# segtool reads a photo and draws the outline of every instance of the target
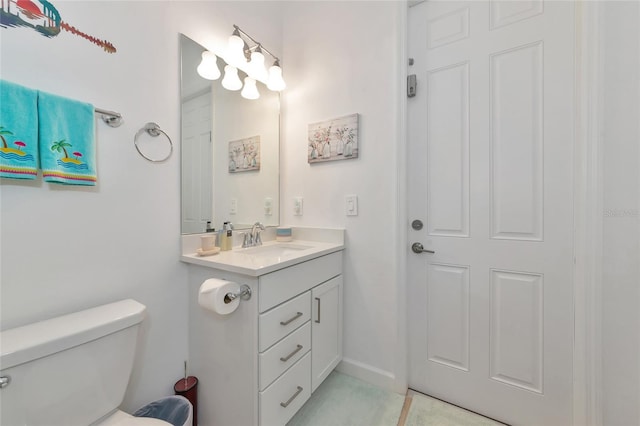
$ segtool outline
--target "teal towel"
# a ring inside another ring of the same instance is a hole
[[[0,79],[0,178],[35,179],[37,174],[38,160],[38,144],[37,91]]]
[[[97,176],[96,171],[94,121],[94,107],[90,104],[77,101],[40,91],[38,97],[39,141],[39,149],[41,166],[43,173],[43,181],[75,185],[96,185]]]

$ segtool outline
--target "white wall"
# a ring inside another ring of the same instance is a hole
[[[406,11],[401,2],[335,2],[316,1],[285,3],[283,26],[284,74],[288,87],[283,94],[283,137],[281,158],[282,204],[283,224],[295,226],[346,227],[344,310],[344,360],[341,368],[345,371],[388,387],[393,387],[396,374],[396,355],[403,352],[398,343],[397,281],[396,243],[400,226],[397,216],[397,145],[404,142],[398,140],[398,109],[403,98],[399,92],[399,60],[401,47],[400,23]],[[307,161],[307,124],[359,112],[359,159],[309,165]],[[346,218],[344,196],[350,194],[358,195],[359,216]],[[293,199],[296,195],[304,198],[304,216],[292,216]]]
[[[602,2],[602,26],[603,99],[602,136],[604,174],[603,283],[603,322],[602,326],[603,352],[603,416],[605,425],[636,425],[640,423],[640,179],[640,3],[633,1],[620,2]]]
[[[0,184],[1,278],[1,328],[7,329],[73,311],[129,297],[147,305],[148,313],[139,345],[137,365],[123,406],[129,411],[161,396],[171,394],[173,384],[183,373],[183,361],[187,356],[187,267],[178,261],[180,248],[179,143],[179,30],[212,50],[225,44],[235,22],[276,52],[280,52],[281,24],[278,4],[262,2],[137,2],[55,1],[64,21],[92,35],[109,40],[117,47],[118,53],[109,54],[85,40],[65,32],[50,40],[27,28],[0,29],[1,47],[0,77],[17,83],[93,103],[98,107],[120,111],[126,123],[116,130],[97,121],[97,162],[99,185],[94,188],[61,187],[43,183],[40,178],[33,183],[3,179]],[[148,121],[157,122],[173,139],[177,151],[167,163],[152,164],[141,158],[133,147],[133,135]]]

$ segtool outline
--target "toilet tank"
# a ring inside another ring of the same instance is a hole
[[[133,365],[138,327],[145,315],[146,307],[132,298],[1,332],[0,337],[0,376],[10,382],[0,390],[0,425],[64,426],[88,425],[117,409],[123,399]]]

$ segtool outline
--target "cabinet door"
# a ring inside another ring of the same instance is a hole
[[[338,364],[342,358],[342,276],[338,276],[312,289],[312,391],[314,391]]]

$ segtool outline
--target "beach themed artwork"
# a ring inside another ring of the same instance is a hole
[[[350,159],[357,158],[359,150],[358,143],[358,114],[353,114],[346,116],[308,125],[308,163],[314,163]]]
[[[0,27],[4,28],[15,27],[22,27],[31,28],[47,38],[51,38],[58,35],[62,30],[85,39],[94,44],[102,48],[105,52],[112,53],[116,52],[115,46],[109,42],[90,35],[83,32],[63,20],[57,8],[50,2],[46,0],[2,0],[0,12]]]
[[[229,142],[229,173],[235,173],[260,170],[260,135]]]

